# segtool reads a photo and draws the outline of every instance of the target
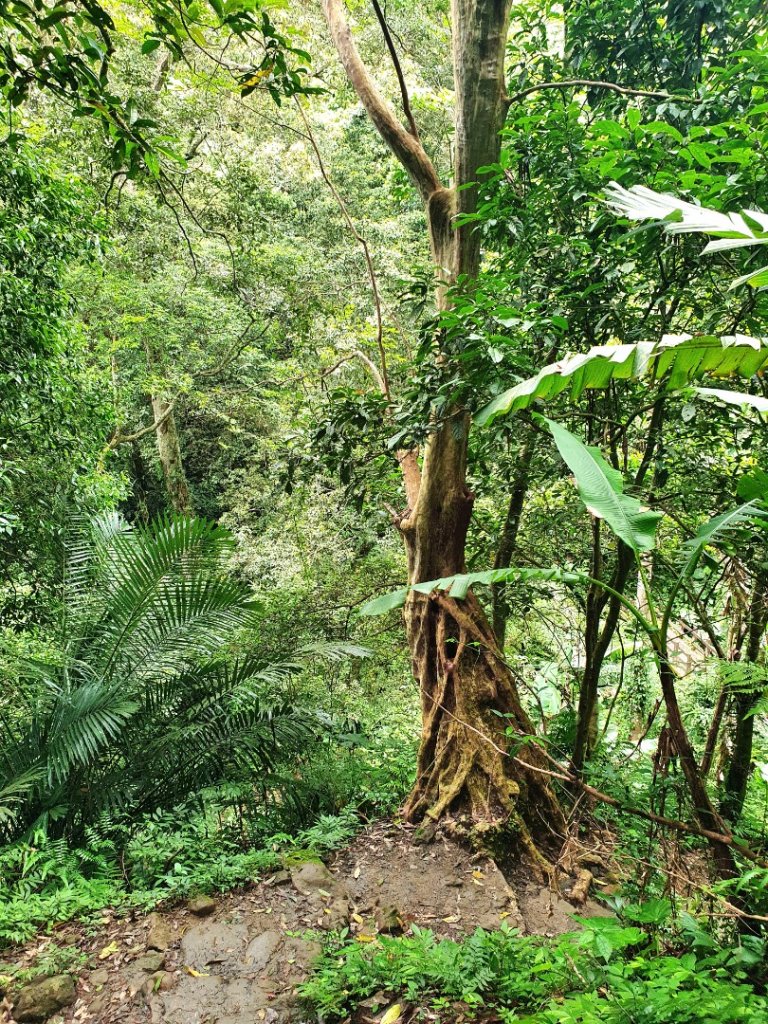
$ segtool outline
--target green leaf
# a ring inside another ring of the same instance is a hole
[[[360,610],[360,615],[371,616],[380,615],[400,607],[404,605],[409,592],[408,588],[405,588],[385,594],[366,603]]]
[[[755,501],[766,501],[768,498],[768,473],[760,469],[755,469],[741,477],[737,489],[738,496],[748,502]]]
[[[686,559],[682,574],[683,577],[688,577],[693,573],[701,555],[706,547],[722,540],[724,536],[736,530],[754,527],[758,523],[764,524],[768,513],[759,508],[753,500],[712,518],[703,524],[692,538],[683,545],[683,553]]]
[[[577,399],[585,390],[605,388],[614,381],[646,378],[662,381],[669,390],[680,389],[703,377],[734,376],[749,378],[768,365],[768,345],[765,339],[739,335],[719,337],[708,335],[666,335],[658,342],[641,342],[631,345],[597,346],[584,353],[574,354],[545,367],[535,376],[502,393],[477,414],[476,421],[480,426],[492,423],[498,416],[526,409],[535,403],[549,401],[567,390],[571,399]]]
[[[743,408],[753,408],[762,415],[768,414],[768,399],[764,397],[747,393],[722,389],[712,389],[700,387],[695,387],[695,392],[704,397],[709,397],[721,402]]]
[[[597,448],[585,445],[581,440],[559,424],[551,420],[541,417],[551,432],[561,456],[575,477],[581,499],[591,514],[606,521],[616,535],[637,554],[652,549],[655,542],[655,532],[663,513],[642,509],[639,500],[623,493],[623,480],[620,472],[609,465]]]
[[[467,574],[460,574],[415,584],[410,587],[385,594],[365,604],[360,611],[360,615],[379,615],[404,605],[410,591],[427,594],[437,591],[449,592],[450,596],[458,600],[464,599],[472,585],[488,585],[516,581],[549,582],[568,584],[589,582],[589,577],[582,573],[554,568],[520,568],[512,567]]]

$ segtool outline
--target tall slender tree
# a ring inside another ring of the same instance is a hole
[[[416,783],[405,808],[409,820],[434,822],[449,814],[504,829],[517,836],[521,849],[535,861],[564,830],[563,814],[548,781],[543,757],[536,745],[509,743],[509,733],[529,735],[534,731],[482,606],[472,594],[460,602],[443,593],[430,595],[411,593],[404,612],[414,675],[420,686],[423,722]],[[462,217],[476,211],[479,169],[499,160],[501,130],[507,109],[504,60],[512,0],[453,0],[451,10],[453,41],[454,103],[453,180],[445,185],[420,140],[401,70],[396,66],[408,128],[404,126],[377,87],[355,44],[342,0],[322,0],[327,22],[343,67],[375,127],[409,175],[424,204],[432,258],[437,276],[436,303],[439,311],[449,309],[454,286],[471,287],[480,267],[480,236]],[[408,507],[397,523],[407,551],[410,583],[419,583],[465,570],[465,545],[475,497],[467,484],[469,413],[457,404],[432,424],[423,453],[400,453]],[[434,358],[445,359],[437,337]]]

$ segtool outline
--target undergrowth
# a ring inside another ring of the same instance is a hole
[[[768,998],[761,993],[765,947],[762,939],[748,938],[724,947],[690,917],[683,917],[672,930],[667,901],[651,901],[645,905],[623,907],[621,917],[582,919],[583,930],[552,940],[537,936],[523,936],[505,925],[493,933],[479,929],[463,941],[439,939],[429,930],[414,928],[412,936],[401,938],[382,937],[364,945],[345,936],[327,946],[314,976],[302,987],[303,998],[320,1019],[334,1021],[348,1018],[363,1001],[375,1012],[396,999],[437,1013],[440,1020],[493,1017],[507,1024],[522,1021],[532,1024],[762,1024],[768,1019]]]
[[[308,771],[302,782],[312,797],[303,804],[263,806],[252,804],[249,793],[241,787],[227,786],[203,793],[175,809],[145,816],[137,825],[106,815],[86,830],[85,843],[77,849],[40,831],[27,840],[0,847],[0,946],[27,941],[38,932],[75,918],[87,920],[106,908],[147,910],[159,904],[197,894],[227,891],[251,883],[280,865],[318,856],[346,844],[370,817],[391,813],[402,799],[411,782],[413,753],[408,744],[372,746],[337,754],[339,769],[335,775],[322,764],[317,779]]]

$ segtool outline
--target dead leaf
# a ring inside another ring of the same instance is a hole
[[[201,972],[190,966],[184,964],[184,970],[191,976],[197,978],[211,976],[205,972]]]
[[[392,1024],[400,1018],[401,1014],[401,1005],[397,1002],[387,1010],[380,1020],[379,1024]]]
[[[116,942],[114,941],[103,948],[98,955],[98,960],[104,960],[117,953],[119,948]]]

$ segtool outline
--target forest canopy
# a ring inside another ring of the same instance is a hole
[[[11,1019],[212,1020],[200,991],[215,986],[224,1014],[237,977],[215,956],[195,962],[181,935],[263,898],[267,916],[290,883],[308,912],[283,923],[243,1012],[250,1019],[524,1021],[557,1024],[766,1020],[768,841],[768,458],[766,442],[768,339],[768,18],[761,0],[490,0],[263,3],[258,0],[11,0],[0,5],[0,945],[0,1011]],[[177,936],[136,984],[124,922],[149,913]],[[383,889],[424,872],[423,891],[366,897],[367,870]],[[428,878],[454,860],[448,912]],[[319,927],[321,955],[283,944]],[[272,1009],[278,966],[290,980]]]

